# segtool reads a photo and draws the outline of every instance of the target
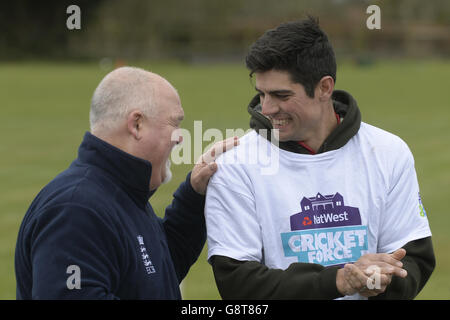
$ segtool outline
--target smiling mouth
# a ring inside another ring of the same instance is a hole
[[[289,122],[291,120],[287,119],[271,119],[272,124],[274,128],[278,128],[286,126]]]

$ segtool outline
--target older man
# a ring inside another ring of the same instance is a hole
[[[148,201],[159,186],[170,179],[169,158],[172,148],[182,140],[177,131],[184,115],[178,94],[168,81],[157,75],[137,68],[123,67],[113,71],[102,80],[93,95],[90,114],[91,132],[86,133],[79,149],[78,157],[69,167],[46,186],[34,200],[25,216],[18,235],[15,259],[18,299],[181,299],[179,284],[198,257],[204,245],[206,234],[203,212],[205,190],[210,177],[218,168],[214,162],[207,163],[200,161],[175,192],[172,204],[167,207],[164,220],[157,217]],[[216,156],[238,142],[232,139],[213,152]]]

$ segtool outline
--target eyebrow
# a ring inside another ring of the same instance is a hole
[[[290,90],[284,89],[274,89],[267,92],[271,95],[283,95],[290,94],[290,95],[294,94],[294,92]],[[260,90],[260,89],[255,86],[255,90],[260,93],[264,93],[264,92]]]

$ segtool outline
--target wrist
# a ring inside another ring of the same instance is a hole
[[[333,266],[331,267],[327,267],[322,270],[319,275],[318,281],[319,281],[320,290],[323,294],[323,299],[334,299],[344,296],[337,289],[336,283],[336,279],[337,271],[341,268],[337,266]]]

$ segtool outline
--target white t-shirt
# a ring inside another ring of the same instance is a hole
[[[240,138],[240,145],[227,152],[217,159],[219,169],[211,179],[207,188],[205,212],[208,236],[208,257],[219,255],[243,261],[258,261],[270,268],[285,269],[292,263],[299,262],[320,264],[326,266],[341,265],[356,261],[366,253],[390,253],[411,241],[430,236],[431,232],[420,197],[413,156],[405,142],[398,137],[381,129],[362,123],[359,132],[340,149],[314,155],[297,154],[280,149],[253,131]],[[363,298],[357,294],[349,298]]]

